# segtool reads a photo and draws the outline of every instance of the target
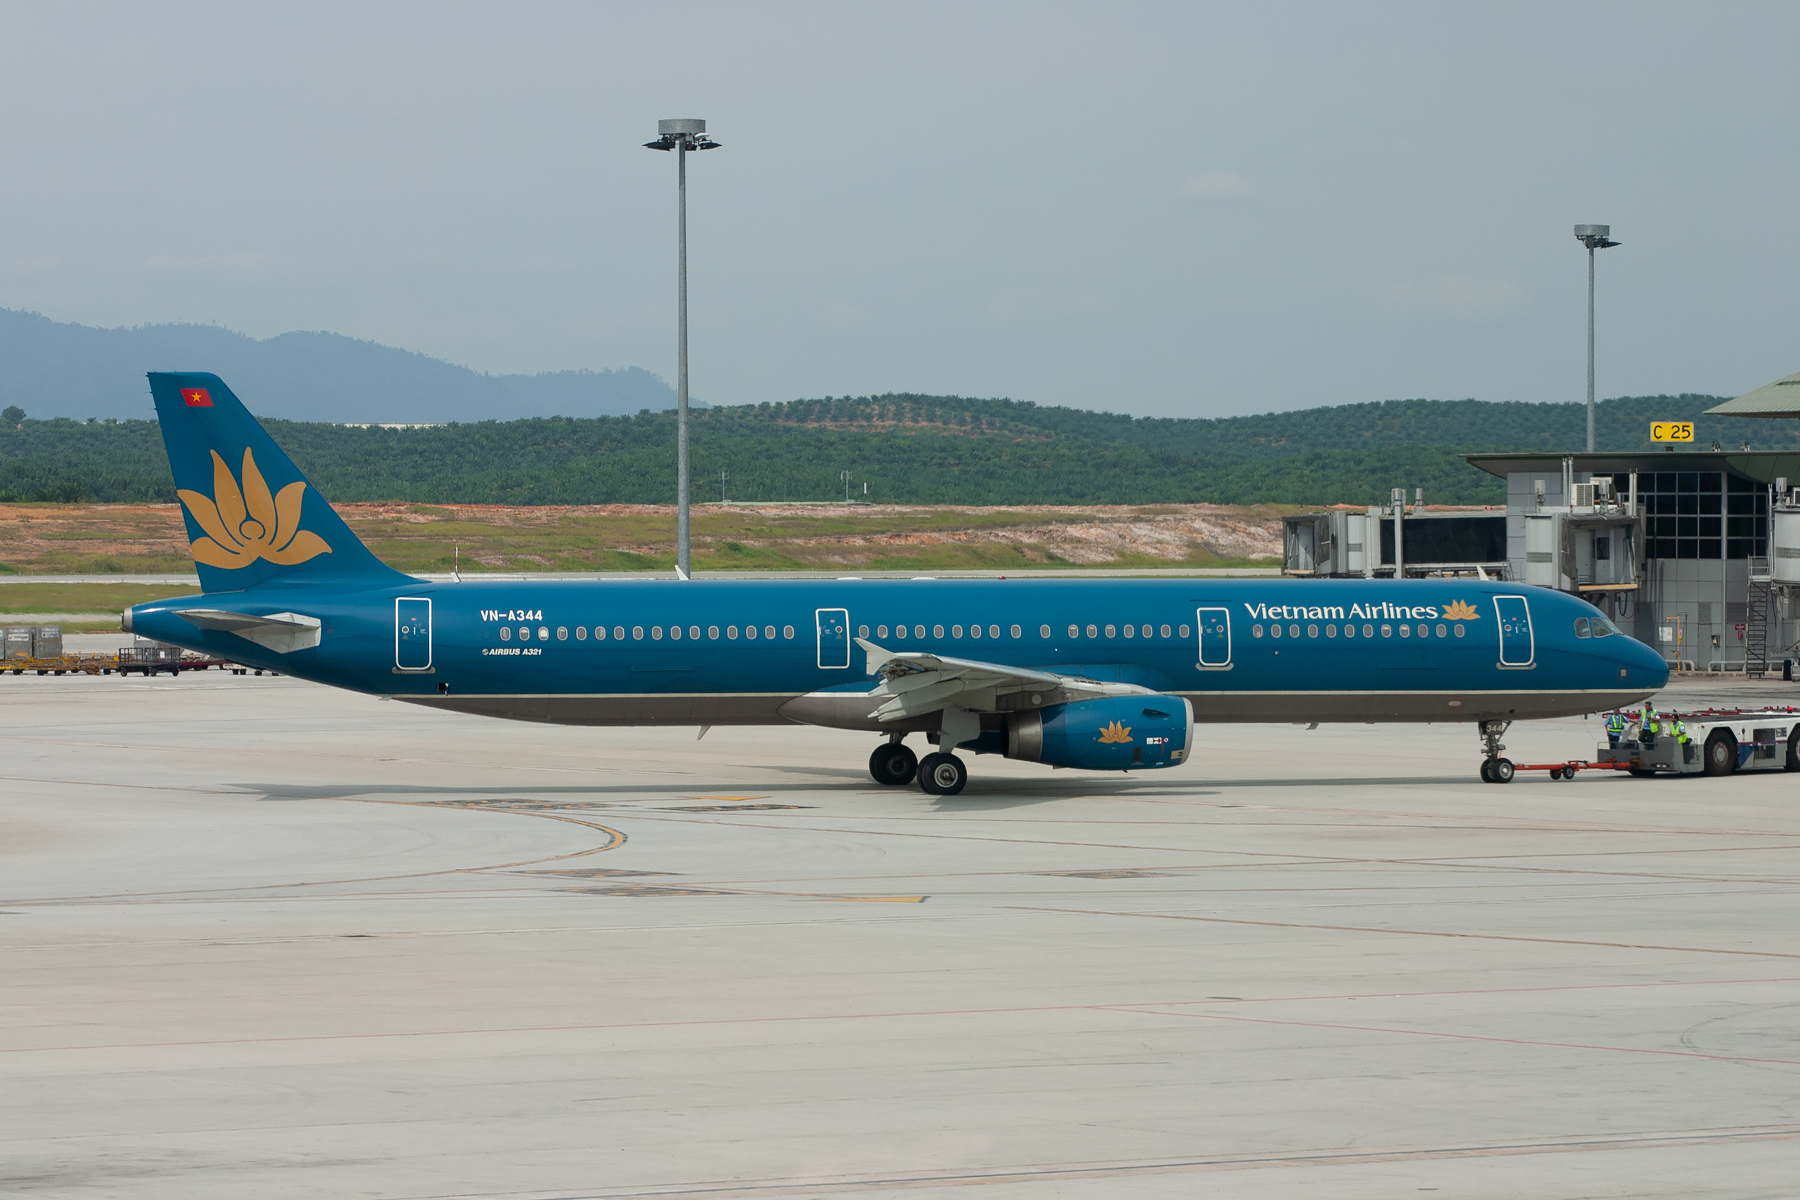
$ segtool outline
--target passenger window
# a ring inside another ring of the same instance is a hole
[[[1307,636],[1310,638],[1317,638],[1319,635],[1319,630],[1317,624],[1309,624],[1307,627]]]
[[[698,640],[700,636],[700,629],[697,625],[688,628],[688,635],[691,640]]]
[[[1097,626],[1093,624],[1089,624],[1086,628],[1086,636],[1091,639],[1096,638],[1098,634]]]
[[[613,627],[612,634],[614,640],[623,640],[625,633],[624,627],[620,626],[618,627]]]
[[[669,633],[671,640],[680,640],[682,637],[682,628],[678,626],[671,626]]]
[[[1372,624],[1365,623],[1362,627],[1362,637],[1369,638],[1374,636],[1374,628]]]
[[[1105,636],[1109,639],[1117,637],[1117,630],[1114,625],[1108,624],[1105,628]]]
[[[1591,638],[1590,620],[1584,617],[1575,619],[1574,624],[1574,630],[1575,636],[1579,639]]]
[[[1399,633],[1401,637],[1410,637],[1412,630],[1410,625],[1403,624],[1399,626]],[[1384,625],[1384,633],[1386,628]]]
[[[522,626],[519,631],[520,639],[526,641],[530,640],[531,634],[530,628]]]
[[[972,624],[969,628],[969,633],[971,638],[980,638],[982,635],[982,627],[977,624]]]
[[[960,639],[962,637],[963,627],[959,625],[954,625],[951,629],[951,637]]]
[[[726,636],[728,640],[736,640],[738,637],[738,627],[734,625],[726,627]]]
[[[888,635],[888,627],[885,625],[879,625],[877,628],[877,636],[881,638],[886,638]]]
[[[908,635],[908,631],[907,627],[903,625],[895,626],[894,632],[896,639],[904,640]]]
[[[1000,626],[991,624],[988,628],[988,637],[998,639],[1001,635]],[[1018,630],[1015,625],[1013,634],[1014,638],[1018,636]]]
[[[1051,627],[1046,624],[1040,626],[1040,637],[1047,639],[1051,637]]]
[[[922,624],[914,626],[914,636],[920,638],[925,637],[925,627]],[[941,636],[941,628],[940,630],[939,636]]]
[[[1270,629],[1270,636],[1274,638],[1280,638],[1283,633],[1281,626],[1277,624],[1271,624]]]
[[[634,640],[642,640],[644,636],[644,628],[640,626],[634,626],[632,629],[632,636]]]
[[[792,640],[795,636],[795,628],[790,625],[784,625],[783,630],[783,637],[788,640]],[[773,637],[772,627],[770,627],[769,636]]]
[[[1459,623],[1454,626],[1454,632],[1456,637],[1460,638],[1465,636],[1465,626]]]
[[[870,627],[866,625],[860,625],[858,628],[857,637],[866,638],[870,636]]]
[[[1163,638],[1167,638],[1171,636],[1171,627],[1165,623],[1160,629],[1160,634]]]
[[[758,628],[752,625],[745,626],[745,636],[746,640],[755,640],[758,635]]]
[[[575,632],[575,636],[578,641],[586,639],[588,635],[585,627],[576,627]]]
[[[656,627],[651,627],[650,631],[652,640],[661,640],[663,636],[663,631],[661,626]]]
[[[1291,624],[1288,628],[1289,636],[1296,638],[1300,636],[1300,628],[1298,624]]]
[[[1189,626],[1183,622],[1178,628],[1179,635],[1184,639],[1188,637],[1190,632]]]
[[[1381,626],[1381,637],[1388,638],[1392,636],[1392,627],[1386,623]]]
[[[1436,637],[1443,638],[1447,636],[1448,632],[1447,626],[1444,624],[1438,624],[1436,628]]]
[[[1128,624],[1123,627],[1124,636],[1127,638],[1135,638],[1135,627]]]
[[[511,634],[511,630],[509,626],[502,626],[499,630],[499,636],[502,641],[510,640]]]
[[[550,636],[550,629],[546,626],[540,626],[537,631],[538,640],[548,640]]]
[[[1426,624],[1420,623],[1417,628],[1417,633],[1419,637],[1424,638],[1429,636],[1429,630]]]
[[[1337,635],[1337,627],[1334,625],[1326,625],[1325,630],[1327,638],[1335,638]]]
[[[1356,634],[1356,627],[1352,624],[1346,624],[1343,629],[1344,636],[1347,638],[1354,638]]]
[[[567,640],[568,636],[568,628],[564,626],[559,626],[556,630],[556,638],[560,641]]]
[[[707,635],[709,640],[718,640],[720,633],[719,626],[713,625],[708,627]]]
[[[1147,624],[1142,627],[1142,636],[1145,638],[1149,638],[1153,636],[1153,627]]]
[[[945,628],[941,625],[933,625],[933,638],[942,639],[945,635]]]
[[[1080,637],[1079,627],[1072,624],[1068,628],[1068,635],[1071,639]]]
[[[1251,628],[1253,638],[1262,638],[1264,635],[1264,627],[1260,624],[1254,624]]]

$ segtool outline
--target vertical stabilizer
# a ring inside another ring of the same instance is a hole
[[[149,373],[151,388],[201,584],[206,592],[235,591],[272,583],[372,587],[400,584],[411,579],[375,558],[216,374],[197,373]]]

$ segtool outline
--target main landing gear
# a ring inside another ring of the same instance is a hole
[[[869,763],[870,774],[878,783],[889,786],[904,786],[917,780],[922,791],[933,795],[957,795],[964,789],[968,779],[968,771],[962,760],[951,753],[933,753],[920,760],[898,738],[878,747],[871,755]]]
[[[1478,726],[1484,757],[1480,769],[1480,777],[1484,783],[1511,783],[1515,774],[1515,764],[1500,755],[1505,748],[1499,739],[1510,726],[1511,721],[1481,721]]]

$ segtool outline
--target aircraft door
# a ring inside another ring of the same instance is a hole
[[[432,669],[432,627],[431,600],[427,598],[396,598],[395,603],[395,666],[400,671],[428,671]]]
[[[819,667],[825,669],[844,669],[849,667],[851,654],[848,613],[846,609],[836,608],[822,608],[816,610],[817,644],[817,662]]]
[[[1199,659],[1198,666],[1202,669],[1229,669],[1232,664],[1231,632],[1229,610],[1223,606],[1209,607],[1197,608],[1197,620],[1199,644]]]
[[[1507,668],[1521,668],[1534,666],[1534,637],[1527,600],[1522,596],[1495,596],[1494,601],[1499,632],[1500,659],[1499,666]]]

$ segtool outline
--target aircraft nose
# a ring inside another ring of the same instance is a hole
[[[1620,674],[1620,681],[1634,688],[1640,686],[1659,690],[1666,684],[1670,673],[1669,663],[1654,648],[1627,635],[1613,639],[1621,644],[1616,652],[1617,668]]]

